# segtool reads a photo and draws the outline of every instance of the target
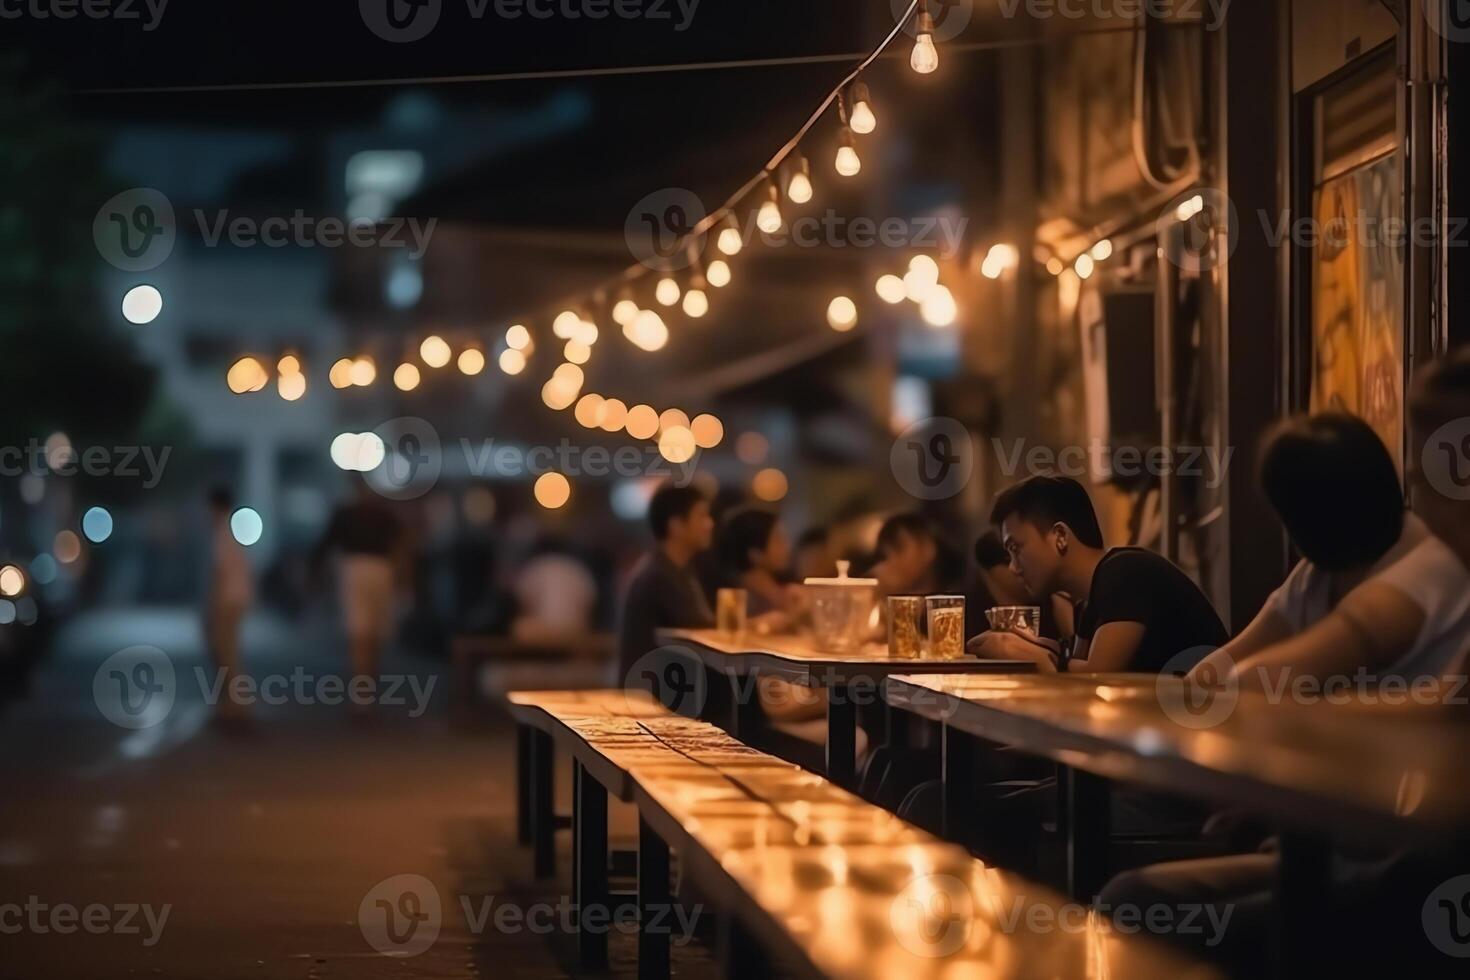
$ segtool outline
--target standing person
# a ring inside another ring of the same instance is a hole
[[[983,658],[1030,660],[1044,671],[1161,673],[1178,654],[1198,651],[1198,660],[1224,644],[1230,637],[1206,596],[1179,568],[1160,556],[1140,548],[1106,548],[1092,502],[1081,483],[1066,477],[1034,476],[1000,493],[990,516],[999,530],[1013,567],[1031,593],[1039,597],[1065,594],[1076,606],[1074,641],[1070,652],[1037,637],[1010,632],[988,631],[970,641],[970,651]]]
[[[710,547],[714,526],[708,499],[698,488],[666,485],[655,492],[648,506],[648,521],[656,545],[634,570],[620,607],[618,656],[621,676],[626,678],[636,660],[657,647],[656,631],[661,628],[707,628],[714,625],[714,614],[690,566],[696,557]]]
[[[313,565],[318,565],[329,552],[337,552],[340,597],[345,628],[348,638],[351,669],[355,678],[366,677],[376,682],[380,657],[393,625],[395,564],[400,564],[405,540],[402,524],[382,499],[373,492],[365,480],[357,479],[354,498],[334,511],[327,528],[313,555]]]
[[[227,487],[215,487],[207,494],[211,529],[210,572],[203,620],[207,652],[217,671],[222,672],[222,700],[216,707],[215,717],[222,722],[242,721],[248,713],[248,707],[233,699],[233,681],[239,672],[239,636],[241,623],[254,600],[254,587],[251,568],[243,546],[236,539],[230,526],[234,498]]]

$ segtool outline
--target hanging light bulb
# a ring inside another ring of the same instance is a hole
[[[774,185],[768,184],[768,198],[761,206],[757,216],[757,227],[766,234],[773,234],[781,230],[782,224],[782,218]]]
[[[911,68],[917,73],[926,74],[934,72],[938,66],[938,55],[933,38],[935,24],[925,4],[921,1],[920,11],[916,26],[916,40],[910,59]]]
[[[861,169],[861,161],[857,153],[851,129],[844,126],[841,133],[840,142],[835,159],[835,168],[840,175],[847,177],[855,176]]]
[[[789,176],[786,185],[787,198],[794,203],[801,204],[809,202],[813,195],[813,189],[809,175],[809,166],[807,160],[800,153],[796,153],[791,161],[787,164]]]
[[[849,297],[840,295],[831,300],[827,310],[827,316],[828,322],[832,329],[839,332],[845,332],[851,329],[857,322],[857,310],[855,304]]]
[[[891,274],[885,274],[878,279],[875,287],[878,295],[885,303],[896,304],[906,299],[906,287],[903,279]]]
[[[876,127],[877,123],[876,117],[872,109],[868,89],[865,83],[858,82],[853,85],[852,92],[853,107],[849,119],[849,124],[854,133],[864,135],[872,133]]]
[[[628,298],[622,298],[612,308],[612,317],[619,325],[626,326],[636,318],[639,312],[639,308],[635,302]]]
[[[706,277],[710,285],[720,289],[731,282],[731,272],[729,264],[719,258],[710,263],[706,271]]]
[[[707,296],[703,288],[704,282],[697,274],[692,281],[689,289],[685,292],[682,307],[685,314],[695,319],[703,317],[708,311],[709,305]]]
[[[655,298],[661,305],[672,306],[679,301],[681,293],[679,285],[675,279],[666,276],[657,283],[655,290]]]
[[[557,315],[553,323],[553,332],[556,337],[563,340],[570,339],[574,336],[582,318],[574,310],[565,310]]]
[[[732,216],[726,218],[725,225],[717,237],[717,248],[724,254],[730,256],[738,254],[743,246],[742,236]]]

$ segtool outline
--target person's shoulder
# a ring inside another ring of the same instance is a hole
[[[1432,586],[1442,588],[1448,585],[1463,586],[1470,578],[1470,571],[1460,557],[1438,537],[1431,534],[1426,536],[1394,563],[1373,578],[1405,589],[1417,589]]]
[[[1134,576],[1141,574],[1183,575],[1182,571],[1171,562],[1156,553],[1143,548],[1131,547],[1113,548],[1106,553],[1098,571],[1106,570],[1108,574]]]

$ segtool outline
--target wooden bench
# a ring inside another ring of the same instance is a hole
[[[939,840],[807,770],[750,748],[714,726],[671,714],[650,698],[617,692],[524,692],[511,695],[512,713],[551,745],[563,745],[575,758],[576,903],[606,901],[606,792],[637,803],[640,814],[638,870],[640,922],[646,926],[669,905],[669,847],[678,849],[688,878],[742,930],[728,946],[731,954],[752,953],[746,934],[817,975],[847,978],[986,976],[1004,977],[1213,976],[1156,945],[1120,935],[1104,920],[1042,888],[978,862],[964,848]],[[639,940],[639,976],[666,977],[669,965],[668,937],[643,928]],[[605,963],[606,937],[581,933],[584,961]]]

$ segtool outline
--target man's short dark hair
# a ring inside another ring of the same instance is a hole
[[[1343,413],[1326,413],[1288,418],[1272,429],[1262,442],[1258,467],[1259,483],[1300,553],[1315,565],[1330,571],[1375,563],[1394,546],[1402,532],[1406,508],[1400,478],[1389,451],[1375,431],[1362,419]]]
[[[993,568],[999,566],[1008,566],[1010,562],[1010,557],[996,531],[988,531],[977,539],[974,552],[977,563],[982,568]]]
[[[667,536],[670,523],[675,518],[686,518],[698,504],[709,502],[703,492],[692,486],[679,487],[672,484],[666,484],[654,493],[648,507],[648,521],[656,540],[663,541]]]
[[[991,512],[991,523],[998,529],[1007,517],[1015,516],[1044,530],[1058,523],[1067,525],[1077,540],[1087,547],[1103,548],[1103,537],[1091,499],[1082,484],[1068,477],[1037,475],[1029,478],[1003,491],[997,496]]]
[[[877,539],[877,550],[880,555],[885,555],[900,546],[902,537],[937,540],[937,534],[932,522],[918,511],[895,515],[887,519],[881,527]]]

